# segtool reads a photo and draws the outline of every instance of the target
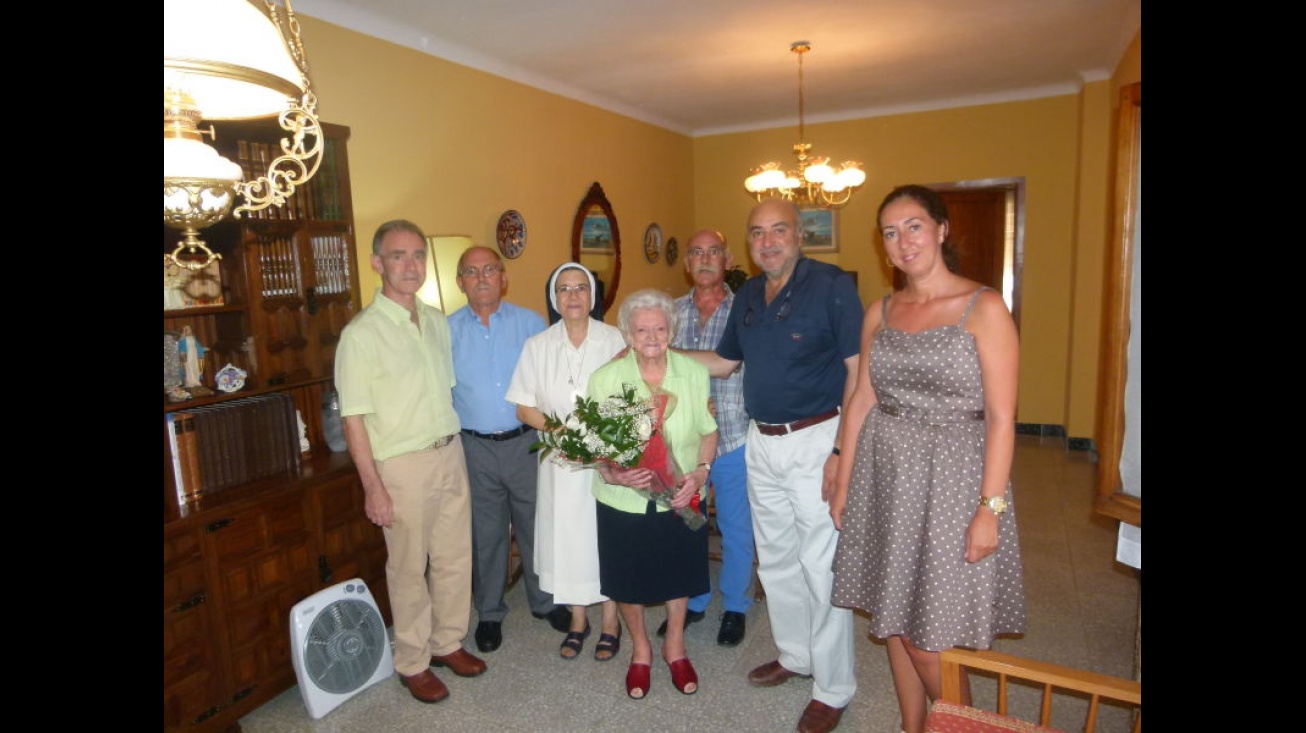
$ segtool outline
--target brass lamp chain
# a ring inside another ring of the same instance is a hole
[[[847,203],[853,193],[866,179],[859,161],[845,161],[839,168],[829,165],[829,159],[823,156],[814,158],[810,156],[811,144],[806,142],[805,119],[805,87],[803,55],[812,49],[810,41],[794,41],[789,49],[798,56],[798,94],[799,142],[793,145],[793,152],[798,164],[798,170],[782,173],[781,163],[773,161],[761,164],[744,181],[744,188],[760,202],[769,195],[796,202],[803,206],[814,206],[822,208],[837,208]]]
[[[805,107],[803,73],[803,55],[810,50],[810,45],[803,42],[795,42],[791,48],[798,56],[798,100],[799,122],[799,141],[804,149],[802,153],[806,152],[804,113]],[[805,154],[799,154],[800,165],[805,158]]]
[[[308,81],[308,66],[301,39],[299,23],[294,13],[290,0],[285,0],[287,18],[286,22],[290,32],[289,36],[283,31],[275,0],[265,0],[269,16],[281,35],[287,42],[287,46],[290,52],[306,81]]]

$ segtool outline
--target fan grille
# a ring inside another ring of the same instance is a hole
[[[314,620],[304,641],[304,661],[307,678],[316,686],[328,692],[339,694],[349,692],[366,683],[376,671],[389,642],[383,619],[373,605],[363,601],[348,599],[334,602],[324,609]]]

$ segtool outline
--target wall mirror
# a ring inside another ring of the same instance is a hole
[[[572,260],[583,265],[592,271],[600,282],[601,305],[603,313],[607,313],[614,303],[619,281],[621,258],[619,227],[611,206],[598,182],[594,182],[579,205],[574,218],[571,245]]]

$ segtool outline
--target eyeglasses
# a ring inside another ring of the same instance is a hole
[[[776,313],[776,322],[780,321],[786,318],[791,312],[791,308],[790,297],[793,291],[792,287],[785,295],[784,299]],[[750,307],[746,312],[743,318],[743,325],[747,327],[752,325],[755,319],[756,315],[754,308]]]
[[[590,289],[590,285],[581,283],[583,284],[569,285],[558,285],[554,288],[558,295],[563,295],[569,293],[588,293]]]
[[[687,251],[687,256],[697,258],[708,256],[714,258],[722,256],[725,251],[722,247],[713,246],[705,250],[701,248],[692,248]]]
[[[472,279],[477,277],[478,275],[486,279],[490,279],[499,273],[503,271],[502,268],[496,265],[486,265],[479,269],[469,266],[458,271],[458,275],[467,279]]]

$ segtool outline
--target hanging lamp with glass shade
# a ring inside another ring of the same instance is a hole
[[[299,29],[290,0],[281,5],[272,0],[164,0],[164,224],[183,233],[180,242],[169,258],[178,266],[198,271],[222,256],[209,250],[198,231],[227,217],[281,205],[314,176],[321,161],[323,138]],[[215,135],[212,128],[200,130],[200,121],[249,119],[275,116],[287,136],[279,141],[279,155],[270,160],[268,170],[253,180],[244,180],[240,166],[220,156],[202,137]],[[239,197],[244,202],[231,209]]]
[[[852,194],[867,180],[861,162],[847,160],[837,168],[829,164],[829,157],[810,156],[812,146],[805,139],[803,68],[803,55],[811,50],[811,41],[794,41],[789,49],[798,56],[798,78],[799,142],[792,147],[798,164],[797,170],[784,171],[781,163],[774,161],[764,163],[753,169],[744,181],[745,189],[759,201],[770,196],[794,201],[804,208],[836,208],[848,203]]]

